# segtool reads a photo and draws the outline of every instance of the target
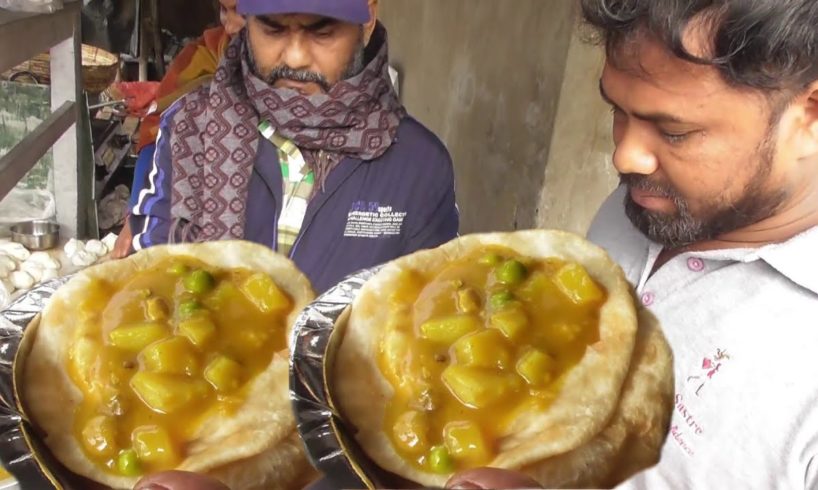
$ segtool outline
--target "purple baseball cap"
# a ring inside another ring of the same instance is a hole
[[[246,15],[302,14],[310,14],[328,17],[355,24],[364,24],[370,21],[370,14],[367,0],[238,0],[237,10],[239,14]]]

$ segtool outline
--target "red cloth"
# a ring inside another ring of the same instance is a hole
[[[160,86],[159,82],[118,82],[113,84],[110,90],[112,96],[117,99],[123,99],[126,101],[128,113],[135,116],[144,117],[148,112],[157,95]]]

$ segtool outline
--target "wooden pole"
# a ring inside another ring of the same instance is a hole
[[[153,46],[154,60],[158,75],[160,79],[164,78],[165,73],[164,58],[164,53],[161,35],[161,31],[158,6],[158,0],[149,0],[150,8],[149,10],[151,30],[153,42]]]

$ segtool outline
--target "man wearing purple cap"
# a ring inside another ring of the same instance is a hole
[[[234,239],[244,239],[264,244],[292,258],[322,292],[349,274],[424,248],[434,247],[456,237],[459,220],[455,202],[453,170],[449,153],[436,136],[406,114],[390,81],[386,29],[377,22],[377,0],[239,0],[238,12],[246,17],[247,26],[229,45],[212,82],[181,98],[163,115],[154,163],[132,214],[133,247],[137,250],[159,244]]]

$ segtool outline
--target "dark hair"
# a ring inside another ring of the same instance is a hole
[[[715,66],[730,85],[749,87],[763,91],[801,92],[818,78],[818,0],[580,0],[585,22],[594,28],[610,57],[615,57],[622,45],[640,35],[653,36],[665,45],[675,56],[692,62]],[[691,22],[701,20],[712,34],[711,50],[707,57],[696,56],[688,51],[683,42],[686,29]]]

